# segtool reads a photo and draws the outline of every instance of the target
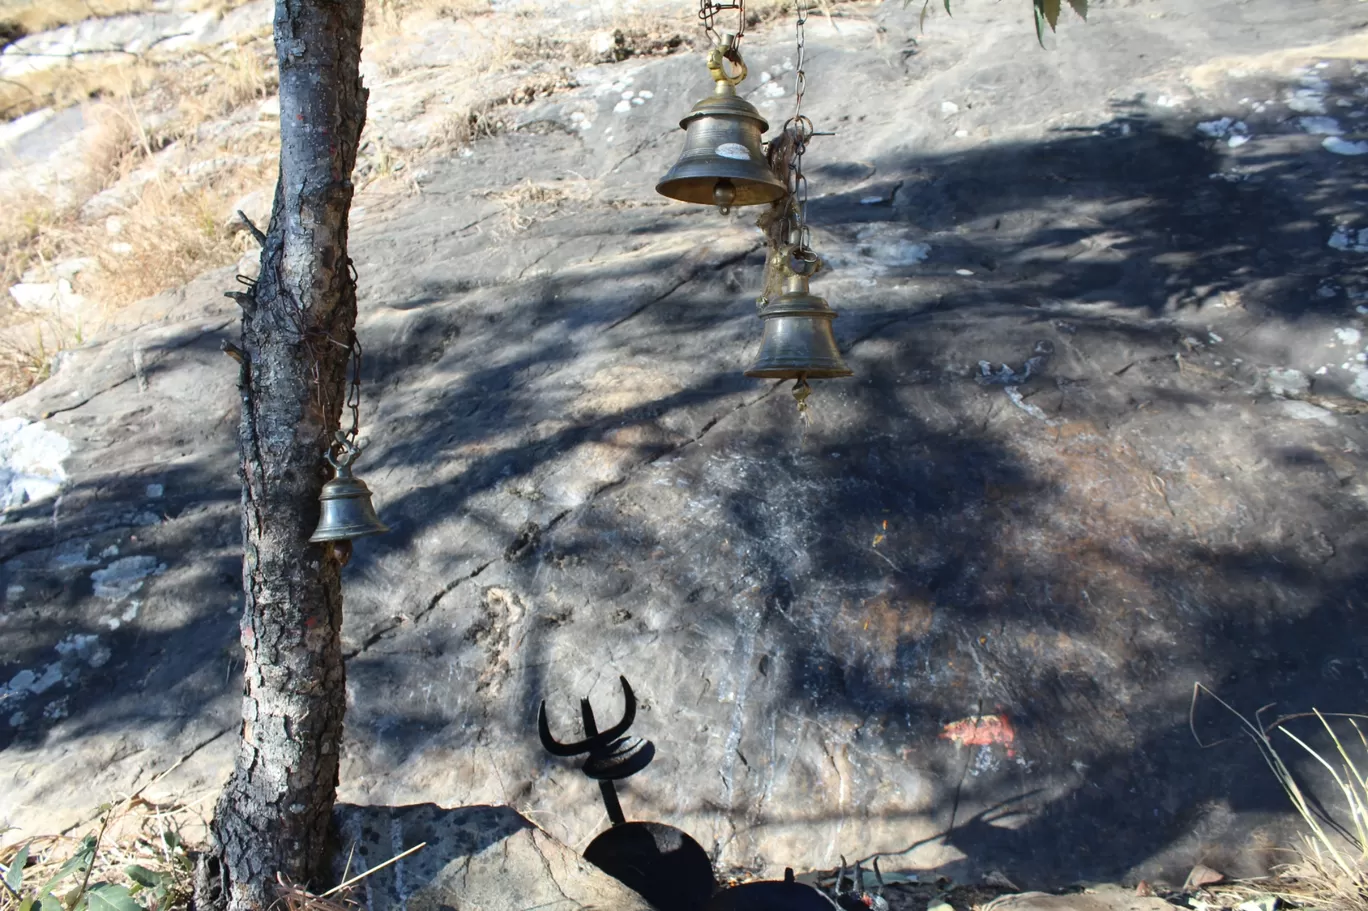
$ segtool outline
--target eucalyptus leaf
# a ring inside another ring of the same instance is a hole
[[[90,890],[87,897],[89,911],[145,911],[140,904],[135,901],[126,887],[112,884],[103,884]]]
[[[36,897],[30,896],[25,898],[20,902],[18,911],[32,911],[37,901]]]
[[[1034,7],[1034,16],[1036,33],[1039,45],[1043,49],[1045,48],[1044,37],[1044,19],[1041,7],[1042,0],[1035,0]]]
[[[1061,0],[1043,0],[1042,5],[1042,10],[1052,32],[1056,29],[1061,7]]]
[[[55,886],[63,880],[75,874],[82,874],[94,859],[82,850],[78,850],[78,852],[66,861],[39,891],[43,895],[50,893]]]
[[[1088,10],[1088,0],[1068,0],[1069,4],[1076,14],[1086,21]]]
[[[167,874],[153,871],[139,865],[133,864],[125,867],[124,872],[135,883],[146,888],[153,888],[162,884],[168,879]]]
[[[944,7],[947,15],[952,15],[951,8],[951,0],[944,0]]]
[[[24,877],[24,871],[29,855],[29,847],[27,843],[14,857],[5,876],[5,883],[13,892],[18,893],[22,885]]]

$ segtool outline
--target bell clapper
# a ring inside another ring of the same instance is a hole
[[[794,383],[792,394],[797,404],[797,408],[801,418],[806,421],[808,417],[808,405],[807,400],[810,395],[812,390],[807,381],[806,374],[799,374]]]
[[[724,178],[717,180],[713,194],[714,201],[723,215],[729,214],[736,197],[735,187],[731,180]]]

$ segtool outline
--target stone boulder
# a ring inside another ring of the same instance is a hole
[[[337,806],[334,816],[339,840],[333,871],[338,882],[357,875],[421,843],[423,849],[361,880],[351,895],[368,911],[500,911],[549,907],[588,911],[651,911],[646,901],[508,807],[478,806],[448,809],[432,804],[395,807]]]

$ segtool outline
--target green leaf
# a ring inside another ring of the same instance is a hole
[[[924,25],[930,5],[930,0],[926,0],[923,4],[919,18],[919,31],[924,32]]]
[[[101,884],[90,889],[87,895],[89,911],[145,911],[134,899],[126,887],[110,884]]]
[[[78,850],[78,852],[66,861],[40,890],[40,894],[48,894],[60,882],[70,876],[83,873],[93,859],[82,850]]]
[[[1043,49],[1045,48],[1044,37],[1044,19],[1041,7],[1043,0],[1035,0],[1034,5],[1034,16],[1036,32],[1039,45]]]
[[[951,0],[944,0],[944,7],[946,12],[948,16],[952,16],[951,7]]]
[[[129,878],[139,885],[148,888],[153,888],[162,884],[168,879],[168,874],[155,872],[139,865],[133,864],[125,867],[124,871]]]
[[[24,877],[24,871],[29,855],[29,845],[25,844],[14,857],[5,876],[5,882],[12,892],[18,893],[22,885]]]
[[[18,911],[32,911],[37,901],[36,897],[30,896],[25,898],[20,902]]]
[[[1076,14],[1086,21],[1088,10],[1088,0],[1068,0],[1069,4]]]
[[[1042,10],[1051,30],[1055,32],[1061,8],[1061,0],[1043,0],[1042,5]]]
[[[178,831],[167,829],[162,834],[162,839],[165,846],[169,849],[173,851],[180,849],[183,843]]]

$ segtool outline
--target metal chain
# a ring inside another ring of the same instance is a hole
[[[351,427],[347,434],[352,443],[356,442],[359,431],[359,412],[361,400],[361,378],[363,359],[362,347],[353,324],[349,334],[348,343],[352,376],[347,393],[346,406],[351,411]],[[351,298],[355,300],[359,275],[353,261],[348,257],[348,277],[351,287]]]
[[[725,44],[723,34],[732,35],[731,48],[738,48],[747,24],[744,0],[699,0],[699,8],[698,17],[702,22],[707,36],[714,46],[721,46]],[[717,27],[717,15],[730,11],[736,11],[736,27],[732,29],[724,28],[720,32]]]
[[[808,186],[806,178],[802,171],[802,158],[806,150],[806,146],[813,134],[812,121],[801,112],[806,85],[805,66],[805,24],[807,20],[808,7],[806,0],[795,0],[796,26],[795,105],[793,116],[785,123],[784,130],[792,136],[793,146],[791,166],[788,172],[787,189],[792,202],[790,217],[790,242],[795,244],[798,252],[809,253],[809,231],[806,221],[806,210],[808,197]]]
[[[361,400],[361,376],[363,351],[359,339],[353,329],[350,335],[350,365],[352,374],[346,401],[346,407],[351,411],[351,426],[347,435],[352,442],[356,441],[359,431],[359,411]]]

